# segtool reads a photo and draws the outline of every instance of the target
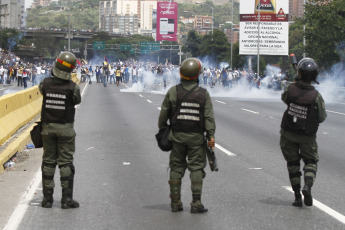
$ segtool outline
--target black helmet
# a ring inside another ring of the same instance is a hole
[[[297,68],[298,68],[298,78],[304,82],[308,82],[315,81],[319,71],[319,68],[316,62],[311,58],[303,58],[303,59],[299,61]]]
[[[185,60],[184,61],[180,67],[180,75],[182,79],[189,80],[193,80],[197,78],[202,71],[203,70],[201,61],[199,59],[195,58],[189,58]]]
[[[52,71],[54,76],[55,76],[58,78],[65,80],[69,80],[71,79],[70,75],[74,68],[75,68],[76,62],[76,58],[74,54],[66,51],[67,52],[62,52],[56,59],[55,64]]]

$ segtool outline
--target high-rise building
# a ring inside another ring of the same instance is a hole
[[[24,18],[25,14],[25,0],[0,0],[0,7],[1,5],[0,12],[0,23],[1,27],[14,28],[20,28],[24,26],[25,26],[25,22]]]
[[[115,0],[111,1],[100,1],[99,10],[99,29],[105,31],[117,33],[123,33],[138,34],[142,33],[146,34],[150,32],[152,34],[152,19],[153,11],[157,9],[157,0]],[[132,28],[134,30],[128,31],[121,28]],[[125,23],[129,23],[128,25]],[[123,24],[124,26],[120,26]]]
[[[304,4],[308,2],[308,0],[289,0],[289,15],[290,19],[298,18],[303,16],[304,14]]]

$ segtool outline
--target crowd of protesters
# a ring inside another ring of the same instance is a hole
[[[8,51],[2,50],[0,53],[0,85],[7,86],[11,85],[15,85],[19,87],[23,87],[25,90],[31,84],[31,86],[37,85],[41,80],[48,76],[50,71],[51,67],[50,65],[44,62],[40,63],[40,62],[35,63],[25,62],[23,61],[13,53]]]

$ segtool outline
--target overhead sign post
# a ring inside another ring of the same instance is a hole
[[[160,50],[160,42],[156,41],[152,41],[154,42],[141,42],[140,45],[140,49],[141,51],[146,50],[153,51]]]
[[[258,50],[260,55],[288,55],[288,40],[289,24],[288,20],[289,10],[289,0],[241,0],[240,9],[240,49],[239,53],[242,55],[258,55]],[[259,23],[261,27],[257,27]],[[258,48],[258,44],[260,44],[259,49]]]
[[[105,42],[103,41],[97,41],[93,42],[93,49],[100,50],[104,50],[105,48]]]

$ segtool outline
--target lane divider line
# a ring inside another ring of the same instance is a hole
[[[215,147],[217,148],[229,156],[238,156],[236,154],[229,151],[218,144],[216,142]]]
[[[335,112],[336,111],[325,110],[328,112],[342,115],[345,115],[345,113]]]
[[[334,210],[329,207],[318,201],[313,198],[313,205],[330,216],[334,218],[343,224],[345,224],[345,216]],[[284,186],[282,187],[289,191],[293,193],[294,193],[291,187],[289,186]]]
[[[158,110],[161,110],[161,107],[157,107]]]
[[[147,99],[147,100],[149,103],[153,103],[153,102]]]
[[[214,100],[217,102],[222,104],[226,104],[226,103],[218,100]]]
[[[259,114],[259,112],[254,111],[243,108],[241,108],[241,110],[245,111],[256,114]]]

